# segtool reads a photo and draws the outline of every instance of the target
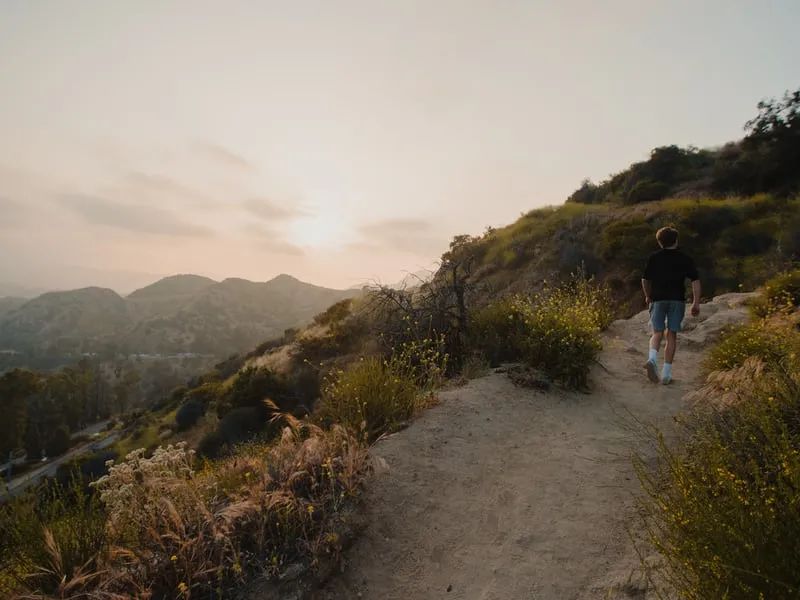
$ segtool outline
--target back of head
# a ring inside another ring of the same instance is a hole
[[[673,226],[667,226],[659,229],[656,234],[656,238],[659,244],[663,248],[671,248],[676,247],[678,240],[678,232]]]

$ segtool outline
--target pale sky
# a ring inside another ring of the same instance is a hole
[[[43,289],[105,284],[125,292],[167,273],[198,273],[219,279],[235,276],[264,281],[283,271],[317,284],[344,288],[374,278],[390,283],[434,263],[454,235],[506,224],[532,208],[562,202],[586,176],[598,181],[646,156],[652,147],[674,143],[704,147],[739,138],[758,101],[799,87],[800,1],[582,1],[440,0],[296,1],[0,0],[0,280]]]

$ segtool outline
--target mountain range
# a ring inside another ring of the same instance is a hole
[[[223,356],[243,350],[282,333],[286,329],[303,323],[339,300],[357,295],[357,291],[331,289],[308,284],[284,273],[264,283],[235,278],[218,281],[196,275],[178,275],[167,277],[123,297],[111,289],[91,287],[68,291],[50,292],[29,300],[14,297],[0,299],[0,349],[31,356],[74,356],[86,353],[162,354],[193,353]]]

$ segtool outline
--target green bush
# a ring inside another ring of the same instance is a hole
[[[489,361],[490,365],[497,366],[504,362],[520,360],[522,353],[522,342],[527,333],[525,318],[527,311],[527,303],[519,297],[511,296],[493,303],[477,311],[472,317],[470,335],[472,343]]]
[[[45,593],[57,594],[65,582],[92,571],[108,547],[104,536],[105,512],[96,494],[87,492],[78,476],[74,473],[66,485],[54,482],[39,488],[36,494],[24,495],[0,506],[0,597],[11,597],[13,592],[21,587],[37,589]]]
[[[645,493],[641,507],[649,542],[664,558],[663,566],[651,572],[679,597],[694,600],[723,598],[732,600],[800,598],[800,572],[797,568],[797,558],[800,554],[800,331],[796,326],[797,312],[780,311],[732,330],[711,352],[706,365],[711,371],[704,386],[693,394],[696,408],[683,423],[684,447],[674,451],[658,435],[656,466],[647,459],[636,460],[637,471]],[[779,303],[795,280],[789,275],[776,277],[764,292]]]
[[[750,357],[755,357],[760,359],[769,367],[781,365],[793,352],[800,350],[797,338],[792,333],[792,324],[783,321],[767,320],[761,319],[732,328],[727,332],[719,343],[710,350],[705,362],[706,371],[719,371],[732,369],[741,366]]]
[[[441,342],[428,340],[418,344],[410,343],[387,359],[376,357],[364,357],[343,370],[334,371],[324,388],[317,415],[325,422],[337,423],[362,434],[367,441],[373,441],[385,433],[394,431],[402,427],[426,401],[432,391],[440,382],[446,368],[447,357],[441,353]]]
[[[494,363],[504,360],[521,360],[533,367],[540,369],[552,379],[570,387],[582,388],[588,384],[588,376],[591,365],[601,349],[600,331],[610,324],[612,317],[611,307],[607,290],[577,275],[564,285],[547,290],[532,297],[516,296],[502,300],[483,309],[473,319],[473,343]]]
[[[732,600],[797,598],[800,594],[800,571],[796,567],[800,552],[800,386],[787,373],[758,385],[753,384],[751,371],[745,379],[730,375],[729,383],[744,391],[738,393],[738,401],[716,412],[696,417],[690,421],[690,440],[685,449],[674,453],[662,441],[659,445],[660,462],[655,470],[649,470],[640,460],[638,470],[646,495],[643,505],[648,539],[665,559],[664,568],[656,572],[681,598],[694,599],[728,598]]]
[[[768,280],[764,285],[762,297],[752,305],[753,311],[757,316],[765,317],[775,312],[790,311],[800,306],[800,269],[783,272]]]

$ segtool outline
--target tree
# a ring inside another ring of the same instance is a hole
[[[47,455],[51,457],[58,456],[64,453],[70,448],[71,442],[71,436],[68,428],[64,423],[55,429],[49,437],[45,445]]]
[[[10,451],[20,448],[24,444],[28,421],[27,403],[29,398],[38,391],[40,384],[39,377],[33,372],[23,369],[15,369],[6,373],[0,377],[0,407],[3,412],[0,422],[0,453],[4,456]]]
[[[743,142],[743,149],[755,160],[758,192],[767,191],[792,192],[800,188],[800,89],[793,92],[786,92],[782,100],[769,99],[758,103],[759,114],[745,124],[745,129],[748,133]]]

